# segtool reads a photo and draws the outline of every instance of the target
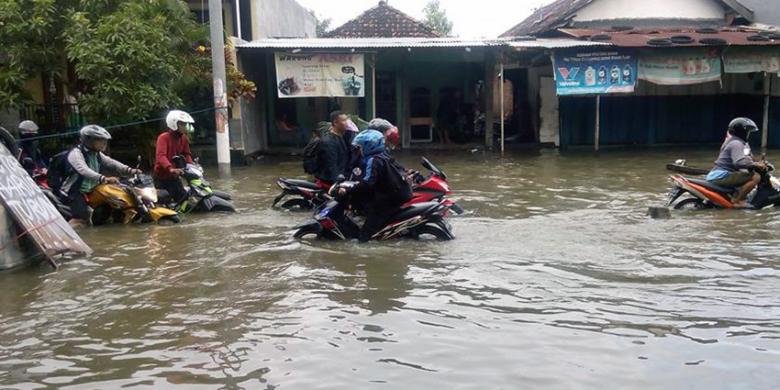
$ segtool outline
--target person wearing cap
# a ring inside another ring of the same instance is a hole
[[[186,112],[178,110],[171,110],[166,117],[166,130],[158,136],[156,144],[155,162],[153,172],[160,188],[165,189],[176,203],[181,202],[187,196],[187,192],[180,178],[183,173],[183,169],[175,167],[173,160],[175,156],[182,156],[187,164],[193,164],[188,136],[194,132],[194,119]]]
[[[18,145],[20,151],[19,160],[28,172],[28,173],[32,175],[33,171],[46,168],[47,166],[46,160],[39,148],[39,142],[36,138],[39,133],[39,128],[37,124],[30,120],[25,120],[18,125],[18,129],[20,138]],[[31,165],[25,164],[25,160],[31,161]]]
[[[81,220],[89,223],[92,212],[89,201],[89,197],[98,187],[103,185],[114,186],[119,183],[118,176],[126,176],[134,174],[141,174],[140,170],[132,168],[106,155],[105,151],[112,135],[104,128],[97,125],[86,125],[79,131],[81,143],[67,154],[67,162],[71,169],[71,173],[65,180],[60,191],[65,195],[67,203],[69,203],[74,220]]]

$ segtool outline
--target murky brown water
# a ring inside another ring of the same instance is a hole
[[[778,388],[780,374],[780,210],[676,213],[671,221],[645,218],[646,207],[661,204],[668,187],[664,164],[679,157],[708,166],[716,151],[672,152],[643,151],[569,154],[552,153],[503,159],[469,153],[430,157],[451,176],[451,183],[468,214],[452,220],[457,240],[445,243],[407,241],[375,244],[294,241],[289,229],[309,216],[269,210],[277,176],[298,174],[298,161],[272,162],[234,171],[231,179],[211,181],[238,196],[239,215],[192,215],[180,226],[118,226],[83,231],[84,239],[97,251],[92,258],[69,261],[56,273],[44,267],[0,274],[0,388],[272,388],[285,389],[442,388],[505,389],[528,388]]]

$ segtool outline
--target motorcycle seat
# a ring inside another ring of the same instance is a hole
[[[736,188],[732,188],[720,186],[706,180],[701,179],[687,178],[689,182],[702,186],[708,189],[712,190],[721,194],[730,194],[735,192]]]
[[[294,186],[308,189],[317,190],[322,190],[315,183],[304,180],[294,179],[287,179],[283,178],[279,180],[291,186]]]
[[[416,216],[421,215],[438,206],[440,204],[437,202],[424,202],[422,203],[417,203],[403,209],[392,219],[396,221],[405,220]]]

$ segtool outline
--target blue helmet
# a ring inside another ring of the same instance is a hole
[[[385,139],[383,134],[377,130],[367,129],[358,134],[353,141],[353,145],[360,147],[364,156],[369,156],[381,153],[385,151]]]

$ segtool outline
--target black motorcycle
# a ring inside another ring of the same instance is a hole
[[[438,201],[418,203],[402,208],[396,215],[392,217],[389,223],[378,232],[372,236],[371,240],[387,240],[397,238],[408,238],[419,239],[430,237],[440,240],[453,240],[454,236],[446,219],[450,212],[450,202],[445,201]],[[295,238],[303,238],[311,236],[322,239],[345,240],[357,238],[360,232],[360,228],[353,215],[346,211],[350,196],[338,196],[324,203],[316,212],[312,221],[296,227]],[[357,182],[340,182],[331,189],[336,194],[339,188],[351,189]]]
[[[178,203],[173,200],[168,192],[158,188],[158,195],[162,201],[169,205],[180,214],[184,214],[192,211],[201,212],[236,212],[235,206],[231,202],[232,196],[225,192],[212,189],[209,182],[204,179],[204,171],[197,158],[192,164],[186,163],[183,156],[174,156],[172,163],[178,168],[183,170],[183,178],[188,182],[187,191],[187,197]]]

